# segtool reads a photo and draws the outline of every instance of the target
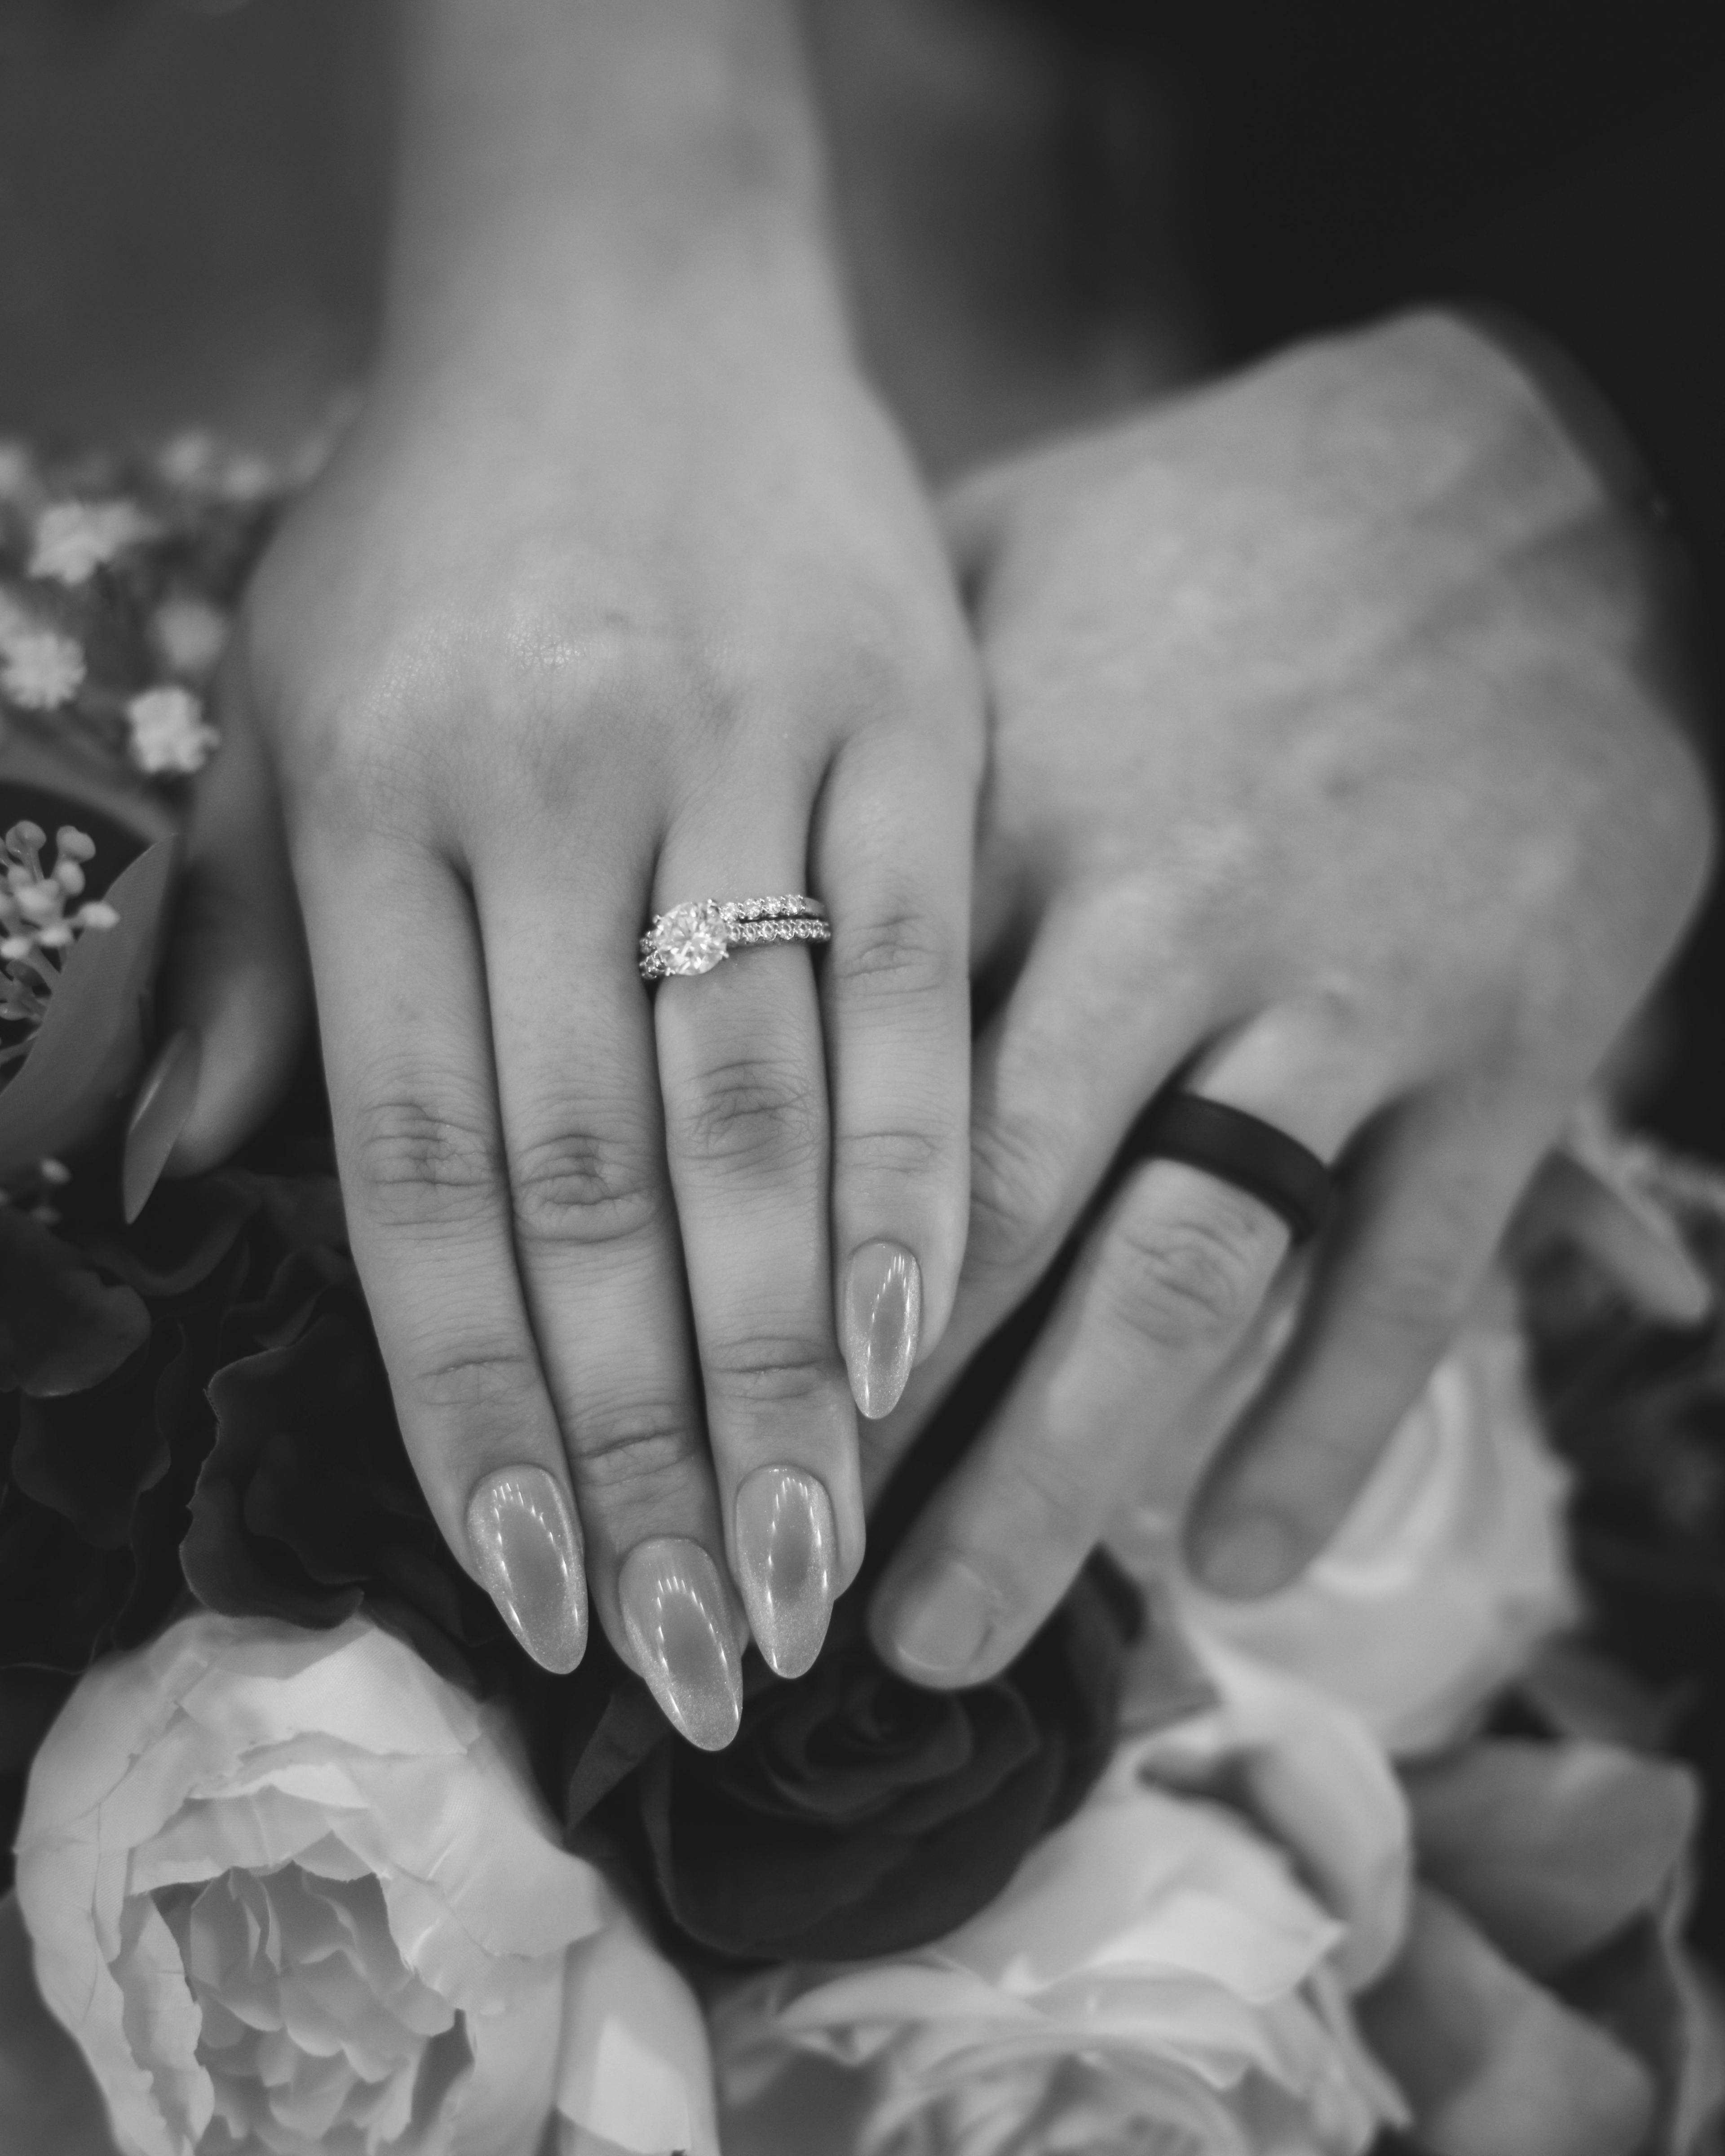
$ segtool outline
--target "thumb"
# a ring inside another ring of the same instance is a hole
[[[161,1177],[196,1174],[225,1158],[258,1127],[283,1092],[291,1075],[310,1008],[307,968],[281,819],[271,771],[236,673],[228,668],[217,700],[223,744],[200,783],[158,1005],[162,1044],[139,1087],[128,1128],[121,1173],[125,1217],[134,1219]]]

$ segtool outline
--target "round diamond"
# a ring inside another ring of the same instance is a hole
[[[695,975],[711,970],[726,955],[727,940],[726,927],[721,907],[711,900],[679,905],[655,921],[650,938],[653,949],[667,974]]]

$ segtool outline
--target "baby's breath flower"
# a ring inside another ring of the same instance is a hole
[[[264,457],[257,454],[237,453],[229,460],[221,474],[220,491],[226,500],[241,504],[260,501],[274,491],[279,484],[274,465]]]
[[[0,694],[22,709],[51,711],[74,698],[85,679],[85,665],[82,649],[75,641],[51,629],[32,625],[11,629],[0,637]]]
[[[259,500],[276,490],[282,482],[274,465],[259,454],[226,449],[213,435],[201,430],[187,430],[168,441],[157,454],[157,470],[169,485],[186,492],[244,505]]]
[[[162,478],[171,485],[190,491],[201,491],[212,487],[218,465],[219,452],[215,439],[204,430],[187,429],[172,437],[159,450],[156,462]]]
[[[213,670],[221,656],[228,632],[228,618],[221,609],[203,598],[178,594],[163,601],[151,619],[151,639],[166,671],[197,682],[206,679]]]
[[[186,688],[171,685],[155,688],[131,698],[126,711],[131,731],[131,753],[141,769],[152,774],[191,774],[201,768],[219,742],[218,732],[203,722],[201,700]]]
[[[29,572],[33,577],[52,579],[70,586],[80,585],[126,549],[152,536],[156,526],[136,504],[124,499],[95,503],[67,502],[56,504],[44,511],[37,524]]]

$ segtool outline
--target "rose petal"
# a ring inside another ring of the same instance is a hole
[[[1423,1873],[1470,1917],[1500,1951],[1536,1978],[1555,1974],[1610,1937],[1637,1915],[1654,1910],[1674,1885],[1690,1845],[1698,1812],[1699,1795],[1692,1774],[1674,1762],[1646,1760],[1604,1746],[1499,1741],[1473,1745],[1461,1753],[1408,1771],[1405,1779]]]
[[[645,2156],[665,2149],[687,2150],[690,2156],[719,2156],[706,2029],[698,2004],[680,1976],[623,1919],[570,1949],[565,1997],[564,2039],[556,2091],[561,2122],[560,2156],[577,2156],[585,2137],[600,2137],[608,2145]]]
[[[29,1943],[14,1895],[0,1898],[0,2148],[41,2156],[117,2156],[100,2091],[79,2048],[43,2005],[31,1967]]]
[[[736,1988],[717,2001],[712,2025],[731,2139],[737,2145],[788,2148],[798,2118],[808,2153],[941,2148],[999,2156],[1030,2146],[1052,2152],[1136,2148],[1183,2132],[1208,2149],[1240,2153],[1278,2147],[1358,2155],[1380,2123],[1403,2117],[1398,2098],[1359,2043],[1327,1961],[1341,1931],[1297,1884],[1285,1859],[1229,1810],[1143,1785],[1131,1747],[1073,1820],[1036,1846],[993,1906],[945,1938],[904,1958],[837,1970],[792,1965]],[[824,2097],[811,2110],[792,2097],[810,2084],[798,2063],[810,2055],[866,2082],[866,2099]]]
[[[1301,1578],[1283,1591],[1253,1602],[1231,1601],[1185,1584],[1181,1603],[1202,1631],[1301,1676],[1349,1704],[1391,1753],[1416,1754],[1455,1739],[1541,1639],[1571,1620],[1578,1604],[1568,1568],[1563,1509],[1568,1479],[1546,1443],[1530,1401],[1519,1333],[1487,1323],[1463,1336],[1397,1430],[1340,1531]]]
[[[1337,1955],[1337,1968],[1350,1988],[1360,1988],[1384,1972],[1399,1947],[1405,1926],[1413,1860],[1406,1803],[1381,1748],[1353,1712],[1315,1687],[1230,1647],[1193,1626],[1191,1650],[1217,1704],[1210,1710],[1164,1728],[1128,1752],[1138,1773],[1183,1787],[1220,1787],[1235,1801],[1241,1798],[1274,1839],[1298,1856],[1305,1875],[1347,1930]]]
[[[1434,1892],[1418,1892],[1407,1947],[1388,1979],[1360,2003],[1364,2031],[1412,2102],[1419,2137],[1437,2156],[1632,2156],[1653,2117],[1653,2091],[1648,2076],[1634,2059],[1600,2029],[1568,2011],[1505,1960],[1454,1907]]]

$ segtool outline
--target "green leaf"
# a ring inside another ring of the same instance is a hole
[[[177,841],[169,838],[151,847],[121,873],[105,895],[120,916],[113,929],[85,932],[71,950],[52,995],[47,1015],[17,1075],[0,1094],[0,1188],[33,1172],[43,1158],[71,1157],[99,1140],[124,1112],[142,1068],[147,1044],[150,997],[172,891]]]

